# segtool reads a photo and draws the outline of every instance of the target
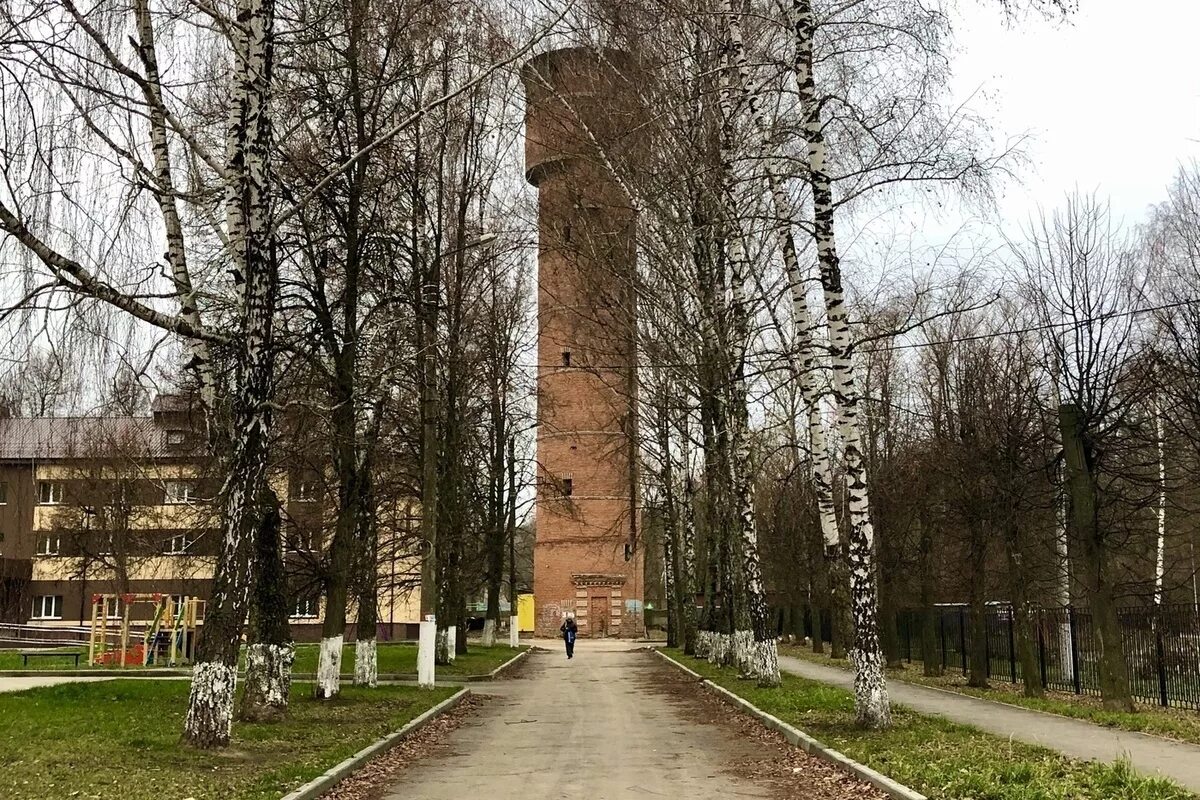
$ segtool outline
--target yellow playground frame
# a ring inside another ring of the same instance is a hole
[[[141,594],[126,593],[122,594],[93,594],[91,624],[89,640],[88,663],[92,666],[99,664],[126,666],[132,664],[143,666],[161,663],[164,655],[168,666],[192,663],[197,624],[202,612],[203,601],[183,595],[179,601],[172,595],[160,593]],[[153,614],[138,644],[130,647],[130,629],[131,607],[140,604],[153,605]],[[117,630],[119,621],[119,645],[115,648],[109,645],[108,636]],[[164,633],[166,637],[166,652],[160,652]]]

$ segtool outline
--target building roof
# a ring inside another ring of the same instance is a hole
[[[0,418],[0,461],[69,459],[121,455],[142,458],[154,458],[179,455],[178,448],[168,448],[166,428],[160,425],[151,417],[105,416],[101,417],[52,417]]]

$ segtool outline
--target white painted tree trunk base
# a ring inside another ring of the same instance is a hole
[[[854,648],[849,655],[855,670],[854,690],[856,716],[858,724],[869,729],[880,729],[889,727],[891,723],[890,707],[883,668],[883,660],[881,652],[869,653]]]
[[[248,646],[246,654],[246,683],[243,697],[241,715],[243,719],[258,721],[279,718],[286,714],[291,684],[291,673],[295,652],[294,643],[282,644],[254,643]]]
[[[711,631],[701,630],[697,632],[695,647],[695,657],[699,659],[707,659],[711,653],[712,643],[712,635]]]
[[[750,630],[736,630],[730,639],[731,657],[734,665],[738,670],[740,674],[750,678],[758,678],[757,674],[753,671],[755,666],[753,654],[754,646],[754,636]]]
[[[520,633],[519,618],[516,616],[510,616],[509,621],[509,643],[511,648],[518,648],[520,645]]]
[[[481,646],[489,648],[495,646],[496,640],[497,620],[489,618],[485,620],[481,638]]]
[[[340,692],[340,680],[342,653],[344,638],[341,634],[337,636],[323,638],[320,645],[317,676],[314,690],[316,698],[333,698]]]
[[[711,642],[708,660],[713,664],[719,666],[729,666],[732,662],[732,638],[729,634],[715,633],[711,633]]]
[[[457,626],[448,626],[446,630],[446,658],[449,663],[454,663],[456,656],[457,630]]]
[[[419,628],[418,657],[418,685],[423,688],[433,688],[435,684],[436,656],[436,641],[437,637],[436,622],[432,620],[425,620],[420,623]]]
[[[184,739],[194,746],[207,748],[228,746],[231,736],[237,673],[236,667],[217,662],[201,662],[194,666],[184,730]]]
[[[378,685],[378,660],[377,639],[356,639],[355,650],[355,664],[354,681],[356,685],[374,688]]]
[[[759,687],[767,688],[778,687],[781,683],[781,678],[779,666],[777,644],[774,639],[752,643],[751,654],[751,673],[756,678]]]

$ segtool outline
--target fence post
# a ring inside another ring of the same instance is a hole
[[[1157,672],[1161,705],[1165,707],[1169,707],[1169,701],[1166,670],[1165,669],[1165,648],[1160,615],[1161,609],[1155,608],[1153,624],[1155,637]]]
[[[1011,682],[1015,684],[1018,680],[1017,673],[1017,663],[1015,651],[1015,638],[1014,625],[1015,607],[1010,603],[1010,612],[1008,616],[1008,639],[1010,662],[1010,668]]]
[[[1047,689],[1047,670],[1044,633],[1045,614],[1039,609],[1037,624],[1037,631],[1039,666],[1039,670],[1043,689]]]
[[[1072,677],[1075,694],[1082,694],[1081,675],[1077,642],[1077,631],[1073,606],[1067,606],[1072,668]]]
[[[945,614],[939,610],[938,613],[938,620],[941,657],[941,667],[944,672],[947,667],[947,653],[945,629]]]
[[[965,608],[960,605],[959,611],[960,652],[962,667],[962,675],[968,675],[968,664],[965,621]]]
[[[914,616],[911,612],[906,612],[905,616],[906,622],[905,631],[907,658],[908,663],[912,665],[912,632]]]
[[[985,608],[983,629],[984,637],[984,644],[985,676],[990,679],[992,677],[991,650],[991,639],[989,627],[989,614]]]

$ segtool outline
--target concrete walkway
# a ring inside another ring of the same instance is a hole
[[[675,704],[649,686],[666,666],[623,643],[579,641],[574,660],[567,661],[559,643],[554,650],[533,653],[520,678],[471,687],[473,692],[494,696],[475,716],[450,735],[444,753],[418,761],[382,796],[387,800],[512,800],[666,798],[717,800],[724,798],[767,798],[769,793],[724,771],[728,764],[754,756],[753,743],[739,740],[721,727],[690,722]]]
[[[37,676],[7,677],[0,677],[0,693],[24,691],[24,690],[75,682],[93,682],[113,679],[107,676],[85,677]]]
[[[1046,747],[1077,759],[1107,761],[1127,757],[1138,772],[1150,775],[1162,775],[1195,792],[1200,792],[1200,746],[1180,743],[1154,736],[1109,728],[1087,722],[960,694],[897,681],[889,681],[888,688],[892,701],[923,713],[936,715],[1004,737]],[[814,680],[852,689],[853,676],[850,671],[781,655],[779,664],[784,671]]]

